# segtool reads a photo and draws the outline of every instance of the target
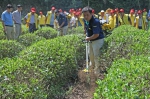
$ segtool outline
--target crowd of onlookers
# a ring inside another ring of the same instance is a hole
[[[2,12],[1,19],[3,26],[4,33],[6,34],[7,39],[17,39],[21,33],[22,29],[21,27],[22,21],[22,16],[26,25],[29,29],[29,32],[32,33],[38,29],[39,28],[41,28],[45,26],[57,29],[58,31],[58,35],[65,35],[67,32],[68,28],[74,28],[79,26],[83,26],[84,28],[84,21],[85,23],[84,17],[82,13],[82,9],[81,8],[77,9],[70,9],[68,12],[61,9],[57,9],[54,7],[51,8],[49,12],[48,10],[46,15],[43,14],[43,12],[36,12],[36,10],[33,6],[30,11],[25,17],[21,15],[22,7],[21,5],[17,5],[17,8],[14,12],[13,10],[13,6],[9,4],[8,3],[7,8],[3,13]],[[147,30],[150,26],[150,10],[148,14],[146,10],[147,9],[140,10],[136,11],[138,10],[131,9],[129,14],[126,14],[124,10],[125,9],[121,9],[115,8],[117,9],[112,9],[108,8],[106,11],[102,10],[97,14],[95,14],[94,8],[92,11],[93,16],[99,19],[99,20],[103,20],[103,22],[107,23],[108,26],[112,29],[121,25],[131,25],[139,29]]]

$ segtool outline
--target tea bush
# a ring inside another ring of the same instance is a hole
[[[57,31],[55,29],[48,27],[44,27],[40,29],[35,32],[36,35],[43,37],[47,39],[53,38],[57,36]]]
[[[6,38],[6,37],[2,31],[0,34],[0,40],[5,40]]]
[[[29,33],[23,35],[21,35],[17,41],[22,44],[26,46],[29,46],[36,42],[41,41],[39,40],[44,40],[45,38],[37,36],[37,35]]]
[[[84,30],[83,27],[75,27],[77,28],[74,28],[70,29],[69,27],[68,31],[68,34],[84,34]]]
[[[0,40],[2,40],[6,39],[5,35],[3,31],[2,23],[0,21]]]
[[[23,25],[20,27],[22,27],[22,31],[21,35],[23,35],[29,33],[29,31],[28,26],[27,28],[25,24],[21,24]]]
[[[94,95],[94,99],[149,99],[150,97],[150,77],[149,78],[150,72],[150,59],[147,58],[149,57],[143,56],[135,56],[137,57],[132,57],[130,60],[126,59],[121,59],[114,61],[112,66],[111,67],[108,71],[108,73],[105,78],[104,80],[99,80],[97,81],[98,87]]]
[[[104,80],[99,80],[97,81],[98,87],[94,95],[94,99],[119,99],[123,98],[132,99],[146,99],[150,98],[149,93],[150,95],[150,85],[149,87],[150,80],[148,76],[150,71],[149,67],[150,63],[150,61],[147,56],[150,56],[150,32],[140,30],[130,26],[120,26],[114,30],[110,36],[106,38],[107,47],[106,45],[105,48],[107,48],[103,50],[103,54],[100,56],[101,58],[100,62],[102,66],[106,66],[108,72],[105,76]]]
[[[9,57],[10,58],[15,56],[19,54],[18,53],[24,49],[24,46],[19,43],[15,41],[1,40],[0,41],[0,59],[7,57]]]
[[[84,52],[83,44],[81,43],[81,39],[79,39],[80,37],[73,35],[69,35],[71,36],[58,37],[54,39],[48,40],[43,40],[37,43],[38,44],[33,44],[33,45],[22,52],[20,54],[20,58],[27,61],[31,62],[32,66],[36,66],[41,69],[40,70],[40,71],[43,76],[43,78],[42,82],[46,89],[45,89],[49,98],[51,99],[64,95],[64,89],[62,89],[62,88],[66,82],[67,82],[70,77],[74,76],[76,72],[78,67],[77,65],[78,65],[77,61],[83,59],[83,55],[84,56],[81,52],[85,53]]]
[[[46,97],[46,94],[43,89],[44,89],[44,85],[43,87],[41,80],[42,80],[42,75],[40,73],[40,69],[36,67],[38,66],[33,66],[28,62],[24,60],[22,60],[18,58],[12,58],[14,59],[5,58],[7,59],[0,60],[0,98],[3,99],[32,99],[33,97],[36,98],[43,99],[43,97]]]
[[[114,30],[110,36],[105,39],[107,47],[103,51],[103,55],[101,57],[101,64],[103,64],[107,67],[111,66],[112,61],[120,58],[125,58],[130,59],[131,56],[145,55],[149,54],[150,52],[150,36],[149,38],[150,32],[145,31],[137,29],[133,27],[129,26],[123,26],[125,25],[121,26],[115,29]]]
[[[120,26],[120,27],[115,29],[112,33],[112,35],[110,35],[107,39],[109,48],[108,49],[108,53],[110,53],[110,56],[115,58],[117,57],[121,57],[130,58],[130,56],[139,55],[144,54],[145,55],[149,53],[149,51],[148,51],[150,47],[149,48],[150,42],[150,37],[149,39],[150,32],[145,31],[137,29],[133,27],[129,26]]]

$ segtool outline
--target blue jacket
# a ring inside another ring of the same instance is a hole
[[[61,27],[64,27],[68,25],[67,19],[65,15],[62,13],[61,12],[58,18],[59,27],[64,21],[66,23]]]
[[[85,28],[87,37],[89,37],[93,35],[94,34],[100,34],[98,35],[100,36],[95,39],[90,41],[92,41],[104,38],[104,36],[100,23],[99,19],[92,17],[90,21],[89,22],[85,21]]]

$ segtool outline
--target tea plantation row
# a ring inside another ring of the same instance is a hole
[[[68,79],[73,78],[75,77],[78,69],[78,61],[80,61],[84,59],[84,49],[85,51],[84,43],[80,42],[83,35],[71,35],[60,37],[54,38],[57,36],[57,32],[53,29],[47,28],[43,28],[32,34],[24,33],[26,34],[21,35],[19,39],[15,41],[0,40],[0,74],[0,98],[3,99],[9,98],[12,99],[33,99],[31,98],[38,99],[52,99],[62,97],[65,95],[65,91],[63,87],[68,83]],[[1,33],[3,36],[2,32]]]
[[[133,28],[135,27],[127,26],[120,26],[114,30],[110,36],[106,39],[106,43],[105,48],[107,49],[103,49],[103,54],[100,61],[102,66],[106,66],[104,67],[107,68],[107,72],[108,72],[105,76],[104,80],[99,80],[97,81],[98,87],[95,92],[94,95],[94,99],[149,99],[150,97],[150,76],[149,78],[150,72],[150,32],[140,30]]]

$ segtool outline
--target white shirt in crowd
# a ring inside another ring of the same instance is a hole
[[[70,21],[71,26],[75,26],[76,22],[76,18],[73,16]]]
[[[142,27],[142,23],[144,22],[142,17],[140,18],[139,19],[138,26]],[[133,22],[136,23],[136,20]],[[146,21],[147,22],[148,22],[147,18]]]
[[[106,22],[109,23],[109,18],[110,14],[107,13],[106,16]]]

